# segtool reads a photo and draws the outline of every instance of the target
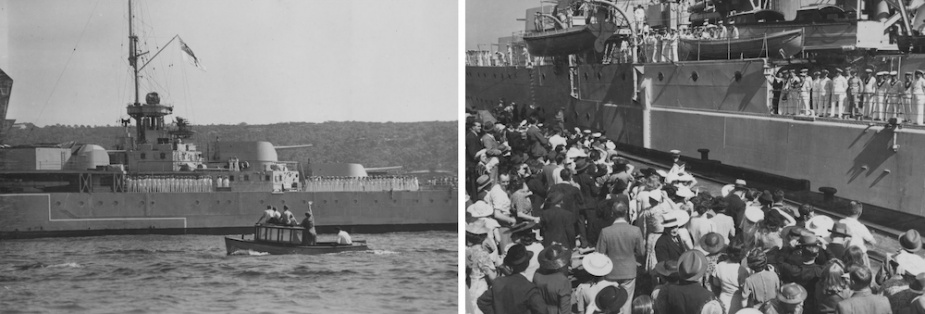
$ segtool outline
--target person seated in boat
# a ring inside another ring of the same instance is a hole
[[[272,218],[273,218],[274,214],[272,207],[268,205],[266,210],[265,210],[263,214],[255,224],[259,225],[262,221],[263,222],[269,223]]]
[[[281,215],[276,207],[272,207],[273,212],[271,218],[267,220],[267,224],[275,225],[279,225]]]
[[[304,228],[303,232],[302,243],[304,245],[315,245],[316,243],[317,233],[316,233],[314,220],[311,212],[305,212],[305,217],[300,225]]]
[[[289,226],[293,226],[297,225],[297,221],[296,219],[290,210],[288,206],[284,205],[284,210],[279,219],[279,223],[280,225]]]
[[[350,235],[344,230],[339,227],[336,228],[337,234],[337,239],[336,243],[339,245],[351,245],[352,241]]]

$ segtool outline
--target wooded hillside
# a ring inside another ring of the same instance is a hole
[[[358,122],[290,123],[282,123],[266,125],[212,125],[192,126],[196,134],[191,140],[204,148],[206,143],[216,141],[268,141],[278,146],[305,144],[313,144],[313,147],[278,151],[280,160],[319,163],[344,162],[359,163],[367,167],[404,166],[405,171],[426,170],[437,170],[458,171],[457,136],[458,125],[456,121],[439,121],[435,122],[392,123]],[[97,144],[109,149],[113,148],[117,137],[125,131],[122,127],[51,126],[42,127],[29,126],[24,129],[13,129],[3,137],[5,145],[24,145],[42,143],[59,143],[71,141]]]

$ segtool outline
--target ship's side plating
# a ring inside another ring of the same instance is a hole
[[[248,232],[268,205],[279,207],[287,205],[300,220],[308,209],[308,202],[313,201],[312,211],[319,226],[338,226],[351,227],[361,231],[388,228],[411,230],[452,229],[457,223],[457,191],[452,189],[437,191],[353,192],[299,192],[287,193],[253,192],[166,193],[48,193],[0,194],[0,237],[24,237],[63,234],[107,234],[135,230],[187,232],[192,230],[233,231]]]

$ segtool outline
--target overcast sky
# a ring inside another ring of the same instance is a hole
[[[482,49],[486,49],[487,44],[498,42],[499,37],[511,36],[513,32],[522,32],[525,27],[525,21],[520,21],[516,19],[525,19],[526,9],[541,6],[540,0],[467,0],[465,4],[466,15],[465,28],[466,33],[465,48],[470,50],[477,49],[478,44],[482,44]],[[542,5],[551,5],[551,3],[543,3]]]
[[[303,1],[299,0],[160,0],[135,2],[136,33],[151,56],[178,33],[207,68],[204,72],[185,62],[176,41],[169,46],[145,69],[141,95],[156,88],[163,102],[175,105],[175,114],[192,120],[193,124],[240,123],[259,124],[292,121],[421,121],[458,119],[458,5],[454,1],[400,0]],[[101,0],[0,0],[0,67],[15,80],[7,118],[44,125],[59,124],[115,125],[118,118],[126,118],[125,105],[133,101],[132,83],[128,61],[128,28],[127,1]]]

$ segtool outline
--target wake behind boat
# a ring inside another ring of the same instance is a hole
[[[250,251],[273,254],[273,255],[290,254],[314,255],[321,254],[337,253],[348,251],[363,251],[368,250],[365,240],[355,240],[350,244],[339,244],[336,242],[318,242],[312,245],[304,244],[302,234],[305,229],[301,227],[278,226],[266,225],[256,225],[254,231],[254,240],[238,239],[230,237],[225,237],[225,243],[227,255],[232,255],[236,252],[241,251]]]

